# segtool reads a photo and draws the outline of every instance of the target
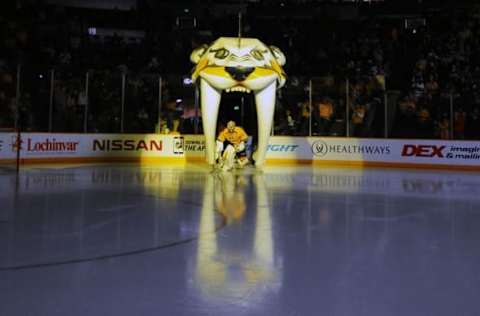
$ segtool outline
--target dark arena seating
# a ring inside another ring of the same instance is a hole
[[[274,131],[275,135],[420,138],[439,139],[480,139],[479,81],[480,77],[480,8],[474,1],[186,1],[173,2],[153,1],[103,1],[100,5],[93,1],[51,1],[19,0],[16,5],[4,4],[0,14],[0,127],[17,126],[25,131],[78,132],[122,132],[201,133],[202,125],[197,106],[195,88],[189,81],[191,66],[188,56],[192,50],[221,36],[238,36],[238,12],[242,13],[242,36],[259,38],[266,43],[273,43],[285,53],[287,62],[284,68],[288,76],[287,84],[278,97]],[[228,111],[240,122],[248,121],[250,111]],[[248,107],[253,101],[248,97],[231,101]]]

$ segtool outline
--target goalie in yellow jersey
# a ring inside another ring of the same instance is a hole
[[[232,170],[236,162],[239,167],[243,167],[248,163],[248,159],[245,154],[246,150],[246,144],[248,137],[244,129],[236,125],[235,121],[229,121],[226,128],[220,133],[217,139],[217,143],[215,157],[218,165],[222,170],[227,171]]]

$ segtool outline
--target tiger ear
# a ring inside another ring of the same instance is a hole
[[[197,64],[206,51],[207,51],[208,47],[206,44],[203,45],[193,50],[190,56],[190,60],[192,63]]]
[[[286,58],[282,51],[277,47],[275,46],[269,46],[270,50],[271,50],[272,54],[275,58],[280,66],[286,65],[285,64],[286,62]]]

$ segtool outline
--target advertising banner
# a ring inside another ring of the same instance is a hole
[[[470,141],[411,140],[371,139],[342,138],[294,137],[272,137],[268,149],[267,158],[272,159],[287,159],[310,160],[372,162],[414,164],[457,165],[480,166],[480,142]]]
[[[305,137],[293,137],[279,136],[270,138],[267,153],[268,162],[283,161],[300,162],[355,163],[419,165],[480,167],[480,142],[474,141],[409,140]],[[20,157],[23,161],[57,159],[67,160],[74,157],[77,161],[83,158],[103,159],[128,158],[139,160],[143,158],[166,158],[178,160],[192,160],[203,161],[205,154],[205,143],[203,135],[170,135],[148,134],[69,134],[25,133],[21,134],[21,141],[17,143],[17,135],[13,133],[0,133],[0,161],[15,159],[16,144],[20,143]]]
[[[173,150],[172,154],[176,157],[197,158],[201,159],[201,158],[205,157],[205,143],[203,135],[173,135],[172,138],[173,144],[172,146]]]
[[[20,156],[22,160],[49,158],[67,158],[98,157],[117,157],[168,156],[171,151],[172,142],[169,136],[151,134],[147,135],[131,134],[60,134],[38,133],[22,133],[20,143]],[[13,145],[16,140],[16,134],[0,134],[2,142],[2,148],[0,151],[0,159],[14,157]]]
[[[143,135],[139,134],[98,134],[96,135],[88,135],[88,137],[85,141],[87,148],[86,154],[95,157],[147,157],[160,157],[171,156],[172,148],[172,140],[171,136],[151,134],[147,134]]]
[[[11,159],[15,158],[16,152],[16,146],[15,148],[16,141],[16,137],[17,137],[15,133],[0,133],[0,160]]]

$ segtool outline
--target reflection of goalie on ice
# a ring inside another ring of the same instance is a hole
[[[248,158],[246,154],[246,143],[248,139],[248,136],[242,127],[238,127],[234,121],[229,121],[226,128],[220,133],[217,139],[217,144],[215,154],[215,158],[218,167],[225,171],[229,171],[235,167],[235,165],[241,168],[245,166],[248,162]]]

